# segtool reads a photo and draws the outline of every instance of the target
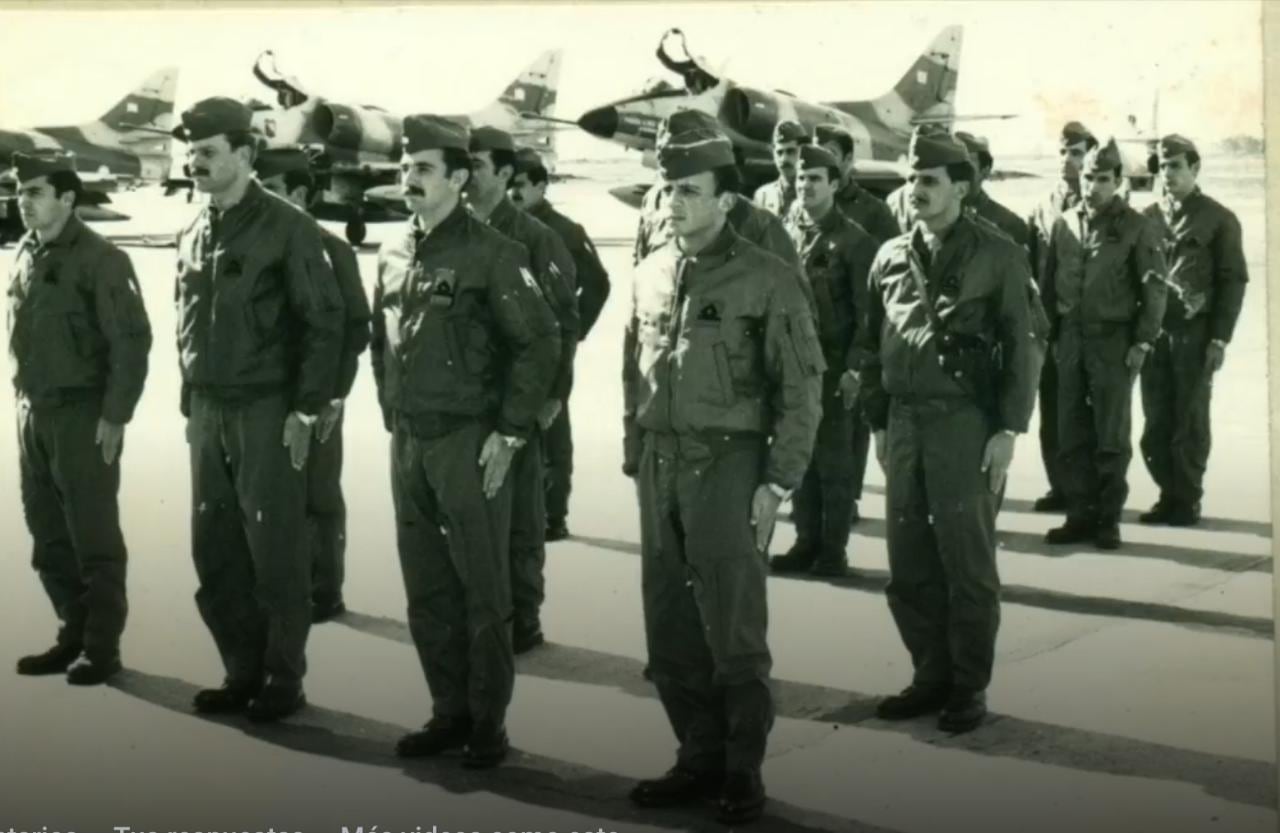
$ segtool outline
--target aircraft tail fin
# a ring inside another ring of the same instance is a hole
[[[543,158],[548,169],[554,171],[557,159],[555,138],[560,126],[547,118],[554,116],[559,80],[563,63],[563,51],[559,49],[546,50],[510,84],[498,99],[498,104],[512,109],[516,115],[515,139],[519,145],[536,149]]]
[[[959,75],[959,68],[963,39],[963,28],[957,24],[943,29],[919,56],[911,67],[896,84],[891,95],[896,95],[913,114],[935,117],[953,114]]]
[[[900,133],[909,133],[914,125],[925,122],[944,124],[949,128],[955,117],[955,100],[959,76],[959,67],[963,37],[963,26],[953,25],[945,28],[936,36],[889,92],[869,102],[885,125]],[[849,102],[836,107],[852,107],[861,103]]]
[[[531,64],[507,87],[499,98],[499,102],[510,106],[520,114],[554,116],[560,74],[563,61],[563,50],[555,49],[544,52]]]
[[[177,67],[167,67],[153,73],[108,110],[98,121],[115,131],[124,133],[141,126],[170,130],[174,125],[174,105],[178,75]]]

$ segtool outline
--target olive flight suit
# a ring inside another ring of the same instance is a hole
[[[930,253],[921,227],[882,246],[870,271],[866,326],[858,338],[862,399],[871,428],[887,431],[887,541],[891,578],[886,591],[892,615],[914,665],[913,685],[983,691],[990,681],[1000,615],[995,526],[998,499],[980,465],[988,442],[997,431],[1025,432],[1031,415],[1042,352],[1031,331],[1026,254],[995,228],[962,215],[943,235],[938,251]],[[947,332],[937,333],[924,304],[931,302]],[[923,299],[917,287],[922,281],[931,298]]]
[[[241,200],[225,210],[207,205],[178,236],[177,291],[178,345],[192,474],[192,552],[199,581],[196,603],[222,657],[229,687],[255,687],[263,681],[285,687],[299,687],[306,670],[305,647],[311,623],[311,559],[306,544],[307,474],[294,468],[281,436],[290,412],[315,416],[332,396],[343,343],[343,302],[316,223],[307,215],[251,180]]]
[[[685,257],[674,240],[650,255],[638,266],[624,352],[626,471],[637,472],[641,508],[642,576],[649,668],[679,744],[678,766],[691,772],[758,771],[774,715],[768,680],[772,660],[767,643],[766,564],[749,521],[753,494],[765,482],[787,489],[798,487],[808,465],[821,414],[821,376],[824,366],[810,306],[796,269],[739,236],[727,223],[719,236],[700,253]]]
[[[496,497],[484,497],[481,447],[492,430],[514,438],[528,435],[558,371],[559,339],[555,318],[529,268],[526,250],[470,215],[461,205],[426,235],[413,220],[381,249],[373,298],[373,321],[370,351],[384,421],[392,433],[392,481],[399,555],[407,597],[409,626],[432,697],[434,718],[494,731],[502,727],[513,689],[511,539],[514,463]]]
[[[1042,460],[1051,494],[1065,497],[1066,492],[1059,457],[1058,397],[1058,380],[1056,352],[1051,347],[1047,352],[1041,375],[1038,398],[1039,404],[1039,441]],[[1028,231],[1027,242],[1032,271],[1042,299],[1046,291],[1044,265],[1048,254],[1050,237],[1057,220],[1067,210],[1079,204],[1081,198],[1079,190],[1061,179],[1053,189],[1033,210],[1027,222]],[[1047,313],[1052,314],[1052,310],[1046,309]]]
[[[312,600],[317,609],[326,609],[341,602],[345,572],[346,506],[341,485],[343,458],[343,426],[346,412],[339,410],[337,421],[325,443],[313,436],[307,464],[307,512],[309,521],[313,562]],[[347,242],[321,227],[322,242],[335,275],[345,311],[345,326],[337,380],[331,399],[341,402],[350,394],[358,369],[359,357],[368,345],[370,310],[361,280],[355,253]]]
[[[9,344],[17,409],[19,473],[24,516],[33,541],[32,561],[61,625],[57,638],[58,647],[81,649],[95,663],[115,660],[127,616],[126,575],[127,552],[119,522],[120,457],[107,464],[95,439],[100,419],[119,426],[129,423],[144,387],[152,334],[130,257],[72,215],[56,238],[41,243],[32,231],[19,242],[11,272],[8,311]]]
[[[871,235],[833,206],[823,218],[814,223],[802,211],[791,213],[787,225],[803,261],[805,275],[816,300],[818,331],[827,369],[823,377],[822,401],[823,410],[812,459],[801,485],[793,497],[793,517],[796,527],[795,560],[844,569],[855,496],[860,491],[862,471],[857,469],[859,461],[865,469],[866,444],[860,456],[855,452],[855,422],[865,424],[859,412],[847,408],[840,393],[840,380],[846,370],[854,367],[853,340],[861,315],[865,315],[868,271],[879,247]],[[869,432],[861,432],[865,442]]]
[[[545,597],[545,537],[547,521],[543,458],[544,452],[544,432],[535,422],[526,446],[518,451],[512,466],[513,488],[510,555],[511,561],[512,601],[515,612],[514,626],[521,637],[540,633],[540,610]],[[561,400],[563,410],[567,405],[572,385],[573,363],[581,331],[581,320],[576,291],[576,266],[571,254],[556,233],[504,197],[487,217],[488,226],[527,249],[532,271],[557,320],[560,340],[558,371],[547,398]]]
[[[1166,268],[1156,226],[1116,197],[1091,217],[1083,203],[1066,211],[1054,224],[1045,261],[1046,307],[1050,310],[1058,375],[1059,459],[1070,521],[1109,524],[1117,523],[1128,494],[1126,475],[1131,456],[1131,398],[1135,374],[1126,366],[1126,356],[1132,345],[1155,342],[1166,310]]]
[[[1229,343],[1238,319],[1248,278],[1239,222],[1231,211],[1196,188],[1181,204],[1154,203],[1144,213],[1158,227],[1169,271],[1170,290],[1161,333],[1143,368],[1141,386],[1145,423],[1140,445],[1147,467],[1160,490],[1161,502],[1194,510],[1201,499],[1211,441],[1210,422],[1211,373],[1205,366],[1205,355],[1211,340]]]
[[[608,275],[593,244],[583,228],[553,207],[547,200],[543,199],[529,213],[557,234],[570,254],[575,265],[580,321],[579,341],[585,340],[598,318],[611,289]],[[573,467],[573,449],[569,402],[566,396],[560,413],[543,436],[546,473],[546,512],[548,527],[563,526],[567,517]]]

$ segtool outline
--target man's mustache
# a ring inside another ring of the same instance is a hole
[[[414,185],[407,185],[403,188],[405,195],[410,196],[421,197],[425,196],[425,192],[418,186]]]

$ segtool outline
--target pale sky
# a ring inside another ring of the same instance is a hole
[[[1036,0],[989,0],[985,2],[882,2],[520,5],[269,9],[264,6],[190,10],[0,11],[0,127],[77,123],[96,117],[155,67],[180,65],[178,107],[210,94],[272,98],[249,72],[261,50],[274,49],[280,69],[327,98],[373,104],[398,112],[468,112],[488,102],[544,48],[566,49],[557,116],[575,118],[590,107],[630,93],[652,76],[669,76],[653,56],[662,32],[675,25],[685,30],[691,50],[743,84],[788,90],[812,100],[872,98],[888,90],[945,24],[965,25],[957,107],[960,113],[1019,113],[1013,121],[971,124],[990,138],[997,155],[1047,151],[1064,119],[1080,118],[1098,133],[1121,131],[1130,112],[1147,128],[1153,92],[1160,90],[1160,132],[1180,132],[1206,143],[1237,133],[1262,134],[1261,4],[1254,2],[1040,2]],[[611,155],[610,145],[583,134],[561,136],[561,157]]]

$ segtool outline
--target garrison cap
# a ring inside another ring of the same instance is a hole
[[[1108,139],[1105,144],[1101,144],[1089,150],[1083,158],[1083,171],[1109,172],[1121,167],[1123,163],[1121,155],[1114,139]]]
[[[718,120],[713,116],[703,111],[687,109],[676,111],[662,121],[657,131],[655,142],[656,148],[660,148],[669,140],[671,136],[693,130],[707,130],[717,132],[721,131]]]
[[[775,126],[773,134],[773,144],[777,144],[789,142],[796,142],[802,144],[807,144],[811,142],[812,138],[806,129],[800,123],[793,120],[784,120],[778,122]]]
[[[429,114],[415,114],[404,117],[402,124],[402,135],[403,153],[410,154],[426,150],[453,148],[465,151],[469,150],[469,132],[465,127],[442,117]]]
[[[310,174],[311,168],[311,160],[307,153],[299,148],[271,148],[261,151],[257,156],[254,163],[254,169],[260,179],[265,180],[278,175],[296,171]]]
[[[1191,140],[1178,134],[1170,134],[1160,138],[1158,151],[1160,158],[1167,158],[1176,156],[1181,154],[1198,153],[1196,146]]]
[[[1071,145],[1086,142],[1092,143],[1097,141],[1095,136],[1082,124],[1077,121],[1070,121],[1065,124],[1062,129],[1060,139],[1060,144],[1065,147]]]
[[[541,168],[545,171],[545,165],[539,153],[531,148],[525,147],[519,148],[516,152],[516,173],[524,173]]]
[[[658,151],[658,163],[661,174],[666,180],[675,180],[691,176],[723,166],[735,164],[732,143],[720,130],[694,129],[670,135],[665,143]]]
[[[229,97],[211,97],[199,101],[181,113],[181,124],[173,129],[172,135],[179,140],[185,142],[192,142],[235,131],[249,131],[252,127],[252,111],[244,104]]]
[[[820,124],[815,127],[814,132],[814,143],[820,145],[839,141],[838,137],[842,136],[847,138],[851,142],[855,142],[853,135],[843,127],[837,124]]]
[[[985,137],[980,137],[964,131],[958,131],[955,135],[966,147],[969,153],[976,157],[979,152],[983,152],[990,153],[989,143]]]
[[[800,149],[800,168],[804,169],[833,167],[839,169],[839,163],[835,155],[820,145],[803,145]]]
[[[515,151],[515,146],[512,136],[507,132],[494,127],[486,126],[474,128],[470,135],[469,150],[473,152],[486,151]]]
[[[54,150],[46,150],[28,154],[15,151],[12,155],[13,177],[20,183],[61,171],[75,172],[74,156],[66,152]]]
[[[968,149],[959,139],[946,132],[929,132],[917,130],[911,138],[908,153],[908,163],[913,170],[923,170],[957,164],[973,165]]]

